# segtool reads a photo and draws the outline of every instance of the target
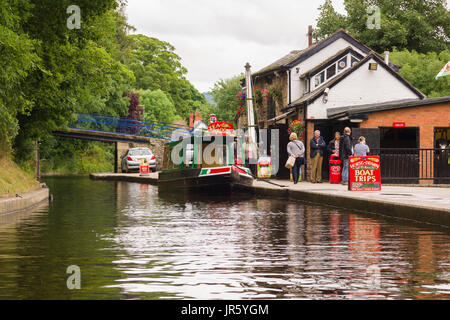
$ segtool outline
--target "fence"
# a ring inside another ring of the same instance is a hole
[[[78,114],[77,120],[69,126],[72,129],[77,129],[124,134],[157,138],[171,140],[175,134],[178,137],[186,137],[190,136],[190,130],[188,126],[175,126],[172,124],[156,121],[150,122],[146,122],[124,118],[117,118],[108,116],[104,116],[83,114]]]
[[[446,184],[450,183],[450,149],[402,149],[382,148],[380,149],[371,149],[371,155],[376,155],[380,156],[381,164],[381,177],[383,183],[420,183],[421,180],[426,180],[434,182],[436,184]]]

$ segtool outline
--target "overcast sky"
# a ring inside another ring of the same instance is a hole
[[[218,79],[226,79],[243,72],[245,63],[249,62],[255,72],[295,49],[304,49],[307,45],[307,25],[314,25],[318,16],[318,8],[325,0],[176,0],[128,0],[127,14],[129,23],[137,28],[136,33],[158,38],[175,46],[177,55],[181,56],[183,65],[188,69],[187,77],[201,93],[209,90]],[[344,12],[343,0],[332,0],[337,12]]]

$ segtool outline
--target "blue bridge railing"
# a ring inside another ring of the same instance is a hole
[[[124,118],[117,118],[109,116],[105,116],[84,114],[78,114],[77,120],[70,125],[69,128],[100,132],[104,132],[128,135],[148,137],[169,140],[177,140],[181,137],[187,137],[191,135],[191,131],[188,126],[176,125],[156,121],[146,122]]]

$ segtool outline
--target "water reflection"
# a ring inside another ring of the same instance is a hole
[[[262,199],[243,194],[233,196],[172,194],[159,195],[155,186],[128,183],[94,182],[87,179],[48,179],[56,200],[48,207],[37,210],[37,214],[23,222],[0,223],[0,298],[72,298],[171,299],[175,298],[216,299],[302,298],[317,299],[405,299],[450,298],[449,264],[450,234],[447,229],[438,229],[391,220],[375,216],[277,199]],[[71,264],[79,265],[82,272],[82,290],[70,291],[65,288],[65,268]]]

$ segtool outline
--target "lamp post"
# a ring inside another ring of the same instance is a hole
[[[252,142],[256,143],[257,141],[256,137],[255,120],[254,115],[252,89],[250,64],[248,63],[245,65],[246,91],[247,110],[248,116],[248,126],[249,136]]]

